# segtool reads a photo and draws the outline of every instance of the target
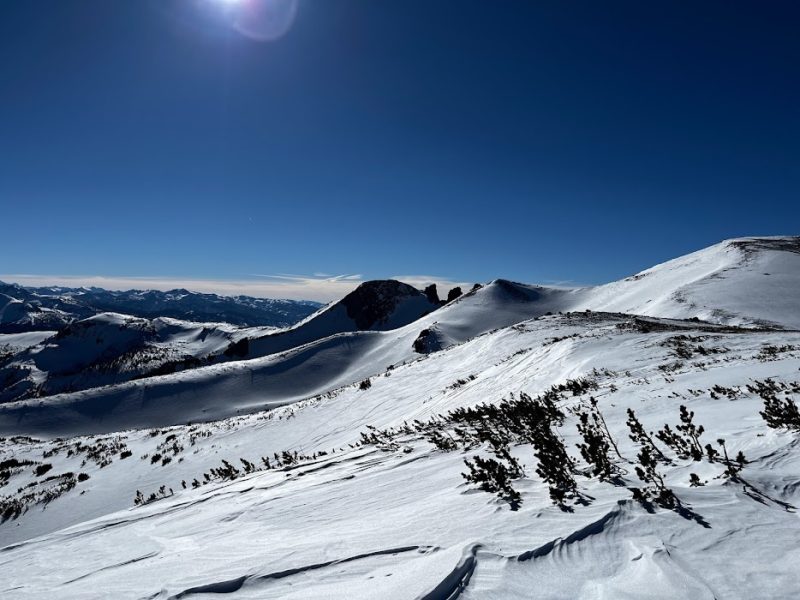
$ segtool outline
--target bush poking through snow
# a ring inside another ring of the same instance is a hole
[[[520,494],[511,486],[511,481],[522,476],[522,470],[518,462],[504,448],[501,461],[490,458],[482,458],[476,455],[473,460],[463,459],[469,471],[461,474],[467,482],[475,484],[483,491],[495,494],[502,499],[510,503],[513,511],[517,509],[522,500]]]
[[[751,385],[746,386],[749,392],[759,395],[764,403],[764,410],[759,412],[769,427],[777,429],[783,428],[795,431],[800,431],[800,410],[792,398],[787,395],[800,392],[800,385],[796,382],[789,384],[775,381],[771,379],[756,381]],[[779,392],[785,394],[783,399],[778,397]]]
[[[641,447],[637,457],[638,463],[635,467],[636,474],[646,486],[642,488],[635,487],[631,488],[633,498],[643,504],[653,502],[665,508],[675,508],[678,503],[677,499],[671,489],[667,488],[661,475],[657,469],[657,457],[666,462],[670,462],[655,444],[651,436],[647,434],[642,425],[637,418],[633,410],[629,408],[627,412],[628,416],[627,424],[631,432],[630,438]]]
[[[52,464],[46,463],[37,466],[34,470],[35,476],[39,477],[43,475],[52,469]]]
[[[676,431],[673,432],[667,423],[663,429],[656,434],[656,437],[672,449],[681,459],[686,460],[691,458],[694,462],[703,460],[703,448],[699,440],[704,431],[703,425],[697,426],[693,423],[694,412],[689,412],[685,405],[680,405],[680,416],[681,424],[676,426]]]
[[[706,482],[700,480],[699,476],[698,475],[694,473],[690,473],[690,487],[698,487],[705,486]]]
[[[369,433],[361,432],[361,438],[359,443],[362,445],[373,445],[382,450],[387,452],[397,450],[400,446],[392,440],[391,435],[378,430],[375,427],[367,425]]]
[[[152,493],[147,497],[144,496],[140,490],[137,490],[134,500],[134,506],[142,506],[174,495],[172,488],[166,488],[166,486],[162,485],[157,492]]]
[[[591,474],[603,481],[611,481],[617,477],[619,470],[608,455],[613,444],[618,456],[622,457],[608,431],[601,413],[597,407],[597,400],[591,396],[588,406],[574,411],[579,420],[577,426],[578,431],[583,438],[583,442],[577,445],[582,457],[590,466]]]
[[[538,432],[531,440],[534,447],[534,453],[539,463],[535,471],[548,485],[550,497],[553,503],[565,509],[565,500],[577,496],[577,485],[573,475],[575,468],[574,462],[567,452],[564,444],[555,429],[555,421],[542,420]]]
[[[780,359],[780,354],[796,351],[798,348],[792,345],[774,346],[776,345],[766,344],[762,348],[756,358],[762,362],[774,361]]]
[[[442,432],[433,428],[426,436],[426,439],[438,449],[445,452],[455,451],[458,447],[458,444],[453,437],[446,432],[447,431]]]
[[[80,474],[77,478],[73,472],[66,472],[61,474],[49,476],[39,481],[32,482],[18,490],[16,496],[0,496],[0,524],[10,519],[15,519],[27,511],[30,506],[38,504],[46,505],[75,488],[78,482],[85,481],[89,477],[81,478],[85,474]]]
[[[635,468],[638,478],[647,485],[642,488],[632,487],[631,491],[634,499],[643,504],[653,502],[665,508],[675,508],[678,502],[672,490],[667,488],[661,475],[656,468],[657,464],[650,446],[646,445],[641,447],[638,457],[638,463]]]
[[[730,459],[724,439],[718,439],[717,442],[723,451],[721,460],[726,467],[723,476],[733,481],[737,482],[741,481],[739,473],[747,463],[747,461],[743,453],[740,450],[734,460]]]
[[[627,410],[628,417],[627,424],[631,432],[629,436],[632,441],[638,444],[642,447],[647,447],[650,453],[658,457],[662,462],[669,463],[671,462],[655,444],[651,436],[645,430],[641,423],[637,418],[633,410],[629,408]]]
[[[565,510],[566,500],[579,496],[574,476],[575,464],[557,431],[564,421],[564,414],[557,404],[569,392],[574,396],[581,396],[599,386],[592,378],[579,378],[554,386],[535,398],[523,392],[495,404],[484,403],[473,407],[455,409],[444,415],[439,415],[425,422],[416,420],[412,424],[380,432],[370,427],[370,432],[362,434],[361,443],[392,449],[400,447],[389,443],[397,436],[421,434],[438,449],[443,451],[466,450],[488,445],[498,459],[467,461],[471,472],[462,475],[468,480],[500,490],[518,505],[522,500],[507,490],[507,481],[524,475],[518,463],[510,458],[510,445],[531,445],[538,462],[536,472],[548,486],[552,501]]]
[[[497,456],[501,451],[507,455],[509,443],[531,444],[538,462],[536,473],[547,483],[552,501],[563,508],[566,500],[577,495],[577,487],[574,477],[575,466],[555,428],[563,424],[564,415],[555,402],[561,398],[560,393],[569,389],[577,395],[590,388],[581,383],[556,387],[535,398],[521,392],[519,399],[513,397],[496,405],[483,404],[478,407],[451,411],[446,417],[448,421],[456,425],[452,431],[457,444],[463,447],[470,447],[489,442]],[[438,446],[451,446],[443,434],[434,438]]]

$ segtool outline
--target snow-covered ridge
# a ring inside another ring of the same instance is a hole
[[[800,237],[754,237],[730,240],[656,266],[624,280],[575,292],[581,299],[572,309],[589,308],[655,316],[683,318],[698,318],[715,322],[739,325],[761,325],[800,329]]]
[[[65,435],[215,419],[295,402],[383,372],[388,366],[414,361],[427,352],[445,349],[490,331],[550,313],[597,310],[685,319],[694,318],[730,325],[800,328],[800,255],[797,251],[798,238],[746,238],[728,241],[655,267],[622,281],[591,288],[570,289],[527,285],[498,279],[439,308],[414,288],[395,282],[367,282],[341,302],[329,305],[290,329],[265,335],[240,333],[223,352],[218,346],[212,359],[176,374],[156,376],[117,385],[0,406],[0,433],[22,432],[37,435]]]
[[[492,298],[498,298],[504,304],[527,305],[527,315],[531,317],[546,313],[587,310],[604,311],[682,319],[697,318],[706,321],[729,325],[779,327],[800,330],[800,237],[753,237],[732,239],[666,262],[619,281],[593,287],[567,288],[528,285],[496,279],[490,286],[491,295],[485,293],[479,302],[491,310]],[[464,301],[477,292],[471,292],[453,304]]]

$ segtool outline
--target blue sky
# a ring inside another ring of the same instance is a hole
[[[523,281],[597,283],[615,279],[728,237],[796,233],[800,215],[800,40],[797,2],[534,2],[527,0],[296,0],[260,0],[163,0],[5,0],[0,6],[0,225],[3,243],[0,274],[116,281],[249,282],[257,293],[272,293],[259,275],[293,274],[302,283],[321,281],[334,296],[360,278],[406,276],[463,282],[505,277]],[[274,2],[289,15],[272,40],[257,39],[239,11],[249,2]],[[274,293],[295,296],[310,288],[285,288]]]

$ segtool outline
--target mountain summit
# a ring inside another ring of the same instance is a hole
[[[437,308],[438,304],[431,302],[427,296],[412,286],[395,280],[377,280],[364,283],[341,300],[349,318],[353,320],[358,330],[381,329],[393,329],[415,320]]]

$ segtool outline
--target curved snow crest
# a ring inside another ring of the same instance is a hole
[[[521,554],[516,557],[517,562],[523,562],[534,560],[568,551],[569,546],[585,540],[589,537],[602,534],[617,526],[617,522],[623,518],[624,508],[628,503],[621,501],[615,509],[607,513],[597,520],[575,531],[566,537],[553,540],[539,547]]]
[[[485,318],[497,311],[516,311],[520,321],[548,313],[588,310],[680,319],[696,318],[718,324],[742,326],[767,326],[800,330],[800,236],[735,238],[660,264],[622,280],[594,287],[570,288],[530,285],[498,279],[480,289],[471,291],[439,311],[463,311],[463,320]]]
[[[332,560],[264,574],[244,575],[233,579],[195,586],[168,597],[168,600],[177,600],[194,595],[216,593],[235,593],[246,587],[257,587],[272,580],[276,580],[313,571],[337,566],[352,562],[368,559],[375,557],[390,556],[395,557],[401,554],[412,552],[423,554],[438,551],[435,547],[430,548],[418,546],[407,546],[403,547],[383,549]],[[429,599],[433,600],[439,596]]]
[[[442,580],[436,587],[419,598],[419,600],[456,600],[467,587],[477,565],[477,553],[481,544],[474,544],[467,547],[456,565]]]
[[[673,600],[678,598],[712,600],[727,596],[719,593],[718,586],[664,538],[675,534],[657,523],[657,518],[625,499],[599,519],[579,528],[564,538],[559,538],[516,557],[505,558],[497,555],[479,555],[478,579],[470,597],[498,597],[504,594],[510,597],[523,597],[524,590],[536,588],[536,598],[552,599],[571,598],[651,598],[663,600]]]

